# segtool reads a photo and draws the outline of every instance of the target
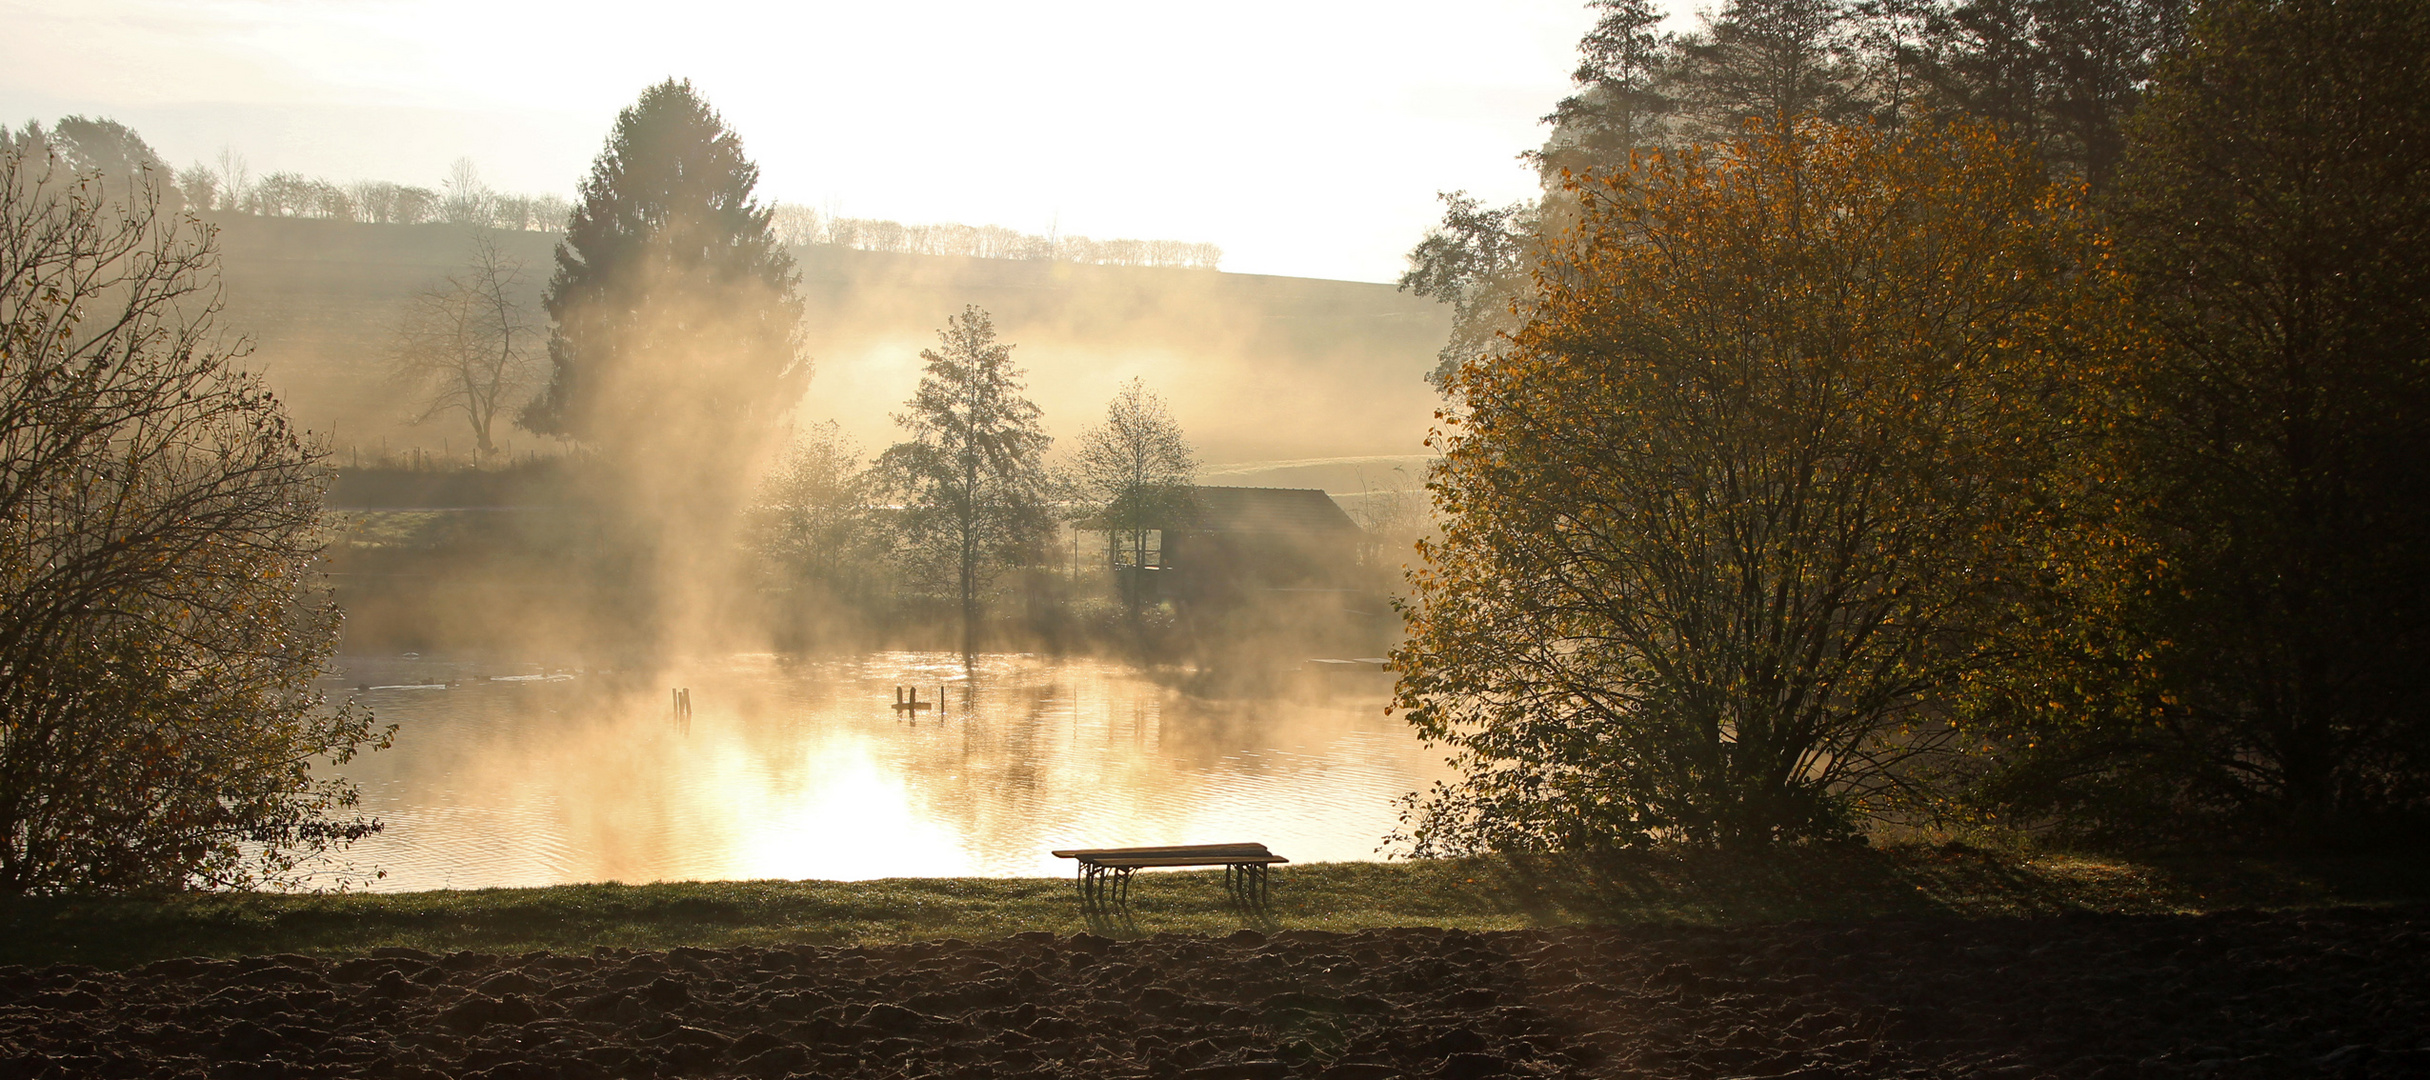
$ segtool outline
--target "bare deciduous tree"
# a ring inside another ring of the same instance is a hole
[[[1106,424],[1080,435],[1075,457],[1081,483],[1092,497],[1097,521],[1107,532],[1115,563],[1127,555],[1130,568],[1146,567],[1148,534],[1188,511],[1196,467],[1193,451],[1161,398],[1145,390],[1141,381],[1133,378],[1109,404]],[[1136,615],[1141,599],[1135,575],[1124,590],[1129,609]]]
[[[747,541],[759,557],[769,595],[783,605],[782,626],[800,642],[812,642],[853,629],[874,598],[889,588],[887,564],[891,555],[886,515],[878,506],[878,479],[858,445],[831,419],[799,432],[762,484],[748,518]]]
[[[491,429],[502,408],[512,409],[536,383],[536,362],[531,349],[541,336],[521,304],[523,263],[501,253],[492,238],[477,231],[470,236],[471,253],[464,267],[416,295],[399,332],[399,346],[391,369],[397,382],[414,395],[416,424],[450,413],[460,414],[472,432],[479,455],[485,460],[495,452]]]
[[[452,163],[447,179],[443,182],[444,198],[441,204],[441,218],[451,224],[473,228],[491,226],[498,206],[498,195],[480,180],[475,163],[469,157],[460,157]]]
[[[313,682],[337,643],[336,610],[309,597],[320,544],[321,458],[258,380],[240,371],[212,326],[218,305],[211,235],[166,212],[150,186],[107,199],[92,176],[69,177],[55,159],[0,153],[0,895],[66,890],[128,891],[243,884],[287,876],[303,859],[376,830],[375,822],[331,820],[356,800],[345,780],[313,776],[314,762],[342,762],[377,736],[359,710],[326,707]]]
[[[220,199],[219,208],[226,210],[242,210],[253,187],[253,180],[246,158],[224,145],[215,169],[218,181],[216,188]]]
[[[219,180],[216,172],[198,162],[175,173],[176,184],[188,208],[197,211],[208,211],[217,207]]]

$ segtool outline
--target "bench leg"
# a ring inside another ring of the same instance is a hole
[[[1135,869],[1126,867],[1108,867],[1083,862],[1076,872],[1075,884],[1085,911],[1103,911],[1127,905],[1128,892]]]
[[[1096,910],[1104,905],[1107,886],[1105,868],[1091,863],[1082,862],[1076,873],[1076,885],[1084,910]]]
[[[1270,886],[1269,867],[1263,864],[1227,864],[1226,869],[1226,886],[1235,903],[1245,908],[1264,909],[1270,901]]]
[[[1234,904],[1245,908],[1256,906],[1257,883],[1261,875],[1262,867],[1256,864],[1236,864],[1226,864],[1226,888]]]
[[[1137,871],[1136,867],[1110,867],[1088,862],[1076,864],[1075,885],[1084,909],[1094,912],[1126,907],[1131,884]],[[1235,905],[1252,910],[1263,910],[1270,902],[1270,867],[1257,863],[1225,863],[1225,888]]]

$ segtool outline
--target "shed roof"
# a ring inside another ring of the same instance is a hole
[[[1195,528],[1212,532],[1264,532],[1314,535],[1361,532],[1360,528],[1325,491],[1314,489],[1259,488],[1200,486],[1193,489],[1197,507]]]

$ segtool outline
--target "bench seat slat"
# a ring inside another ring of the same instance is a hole
[[[1238,855],[1234,856],[1116,856],[1086,860],[1094,865],[1113,868],[1149,868],[1230,865],[1276,865],[1290,862],[1287,858],[1271,855]]]
[[[1196,855],[1225,855],[1236,854],[1262,856],[1272,854],[1262,843],[1234,843],[1230,844],[1178,845],[1147,847],[1080,849],[1059,849],[1052,852],[1055,857],[1094,860],[1110,857],[1138,856],[1143,857],[1176,857]]]

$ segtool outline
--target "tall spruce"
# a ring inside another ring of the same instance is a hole
[[[590,625],[616,628],[617,645],[651,649],[715,631],[723,622],[712,609],[733,543],[758,465],[803,391],[811,369],[798,348],[801,310],[793,264],[770,231],[771,212],[753,198],[758,175],[737,138],[685,81],[653,85],[621,113],[582,191],[543,301],[553,322],[548,386],[520,416],[526,428],[579,441],[592,450],[585,491],[595,518],[598,564],[585,572],[601,584]]]
[[[2159,60],[2184,44],[2188,2],[2181,0],[1945,0],[1908,6],[1922,10],[1922,31],[1897,49],[1897,66],[1920,79],[1940,105],[1992,120],[2034,145],[2045,163],[2060,174],[2084,179],[2097,189],[2107,187],[2126,148],[2124,121],[2141,104]]]
[[[801,308],[794,265],[770,229],[771,210],[753,198],[759,170],[744,155],[740,140],[686,81],[670,80],[651,87],[619,115],[604,150],[583,185],[543,301],[555,324],[549,345],[551,381],[520,417],[529,430],[593,443],[648,442],[671,423],[700,422],[719,425],[764,421],[791,409],[810,372],[795,343]]]
[[[1728,139],[1743,136],[1752,120],[1776,127],[1796,119],[1851,120],[1868,115],[1875,106],[1857,33],[1859,12],[1839,0],[1731,0],[1718,14],[1707,16],[1702,32],[1680,39],[1672,93],[1680,100],[1688,134],[1701,139]]]
[[[1580,92],[1562,100],[1543,121],[1553,126],[1552,135],[1537,156],[1539,166],[1551,177],[1564,168],[1576,170],[1625,158],[1630,149],[1656,141],[1675,102],[1664,90],[1663,79],[1674,61],[1674,38],[1657,30],[1663,17],[1649,0],[1592,0],[1588,6],[1599,13],[1597,23],[1580,42],[1581,62],[1572,77]]]

